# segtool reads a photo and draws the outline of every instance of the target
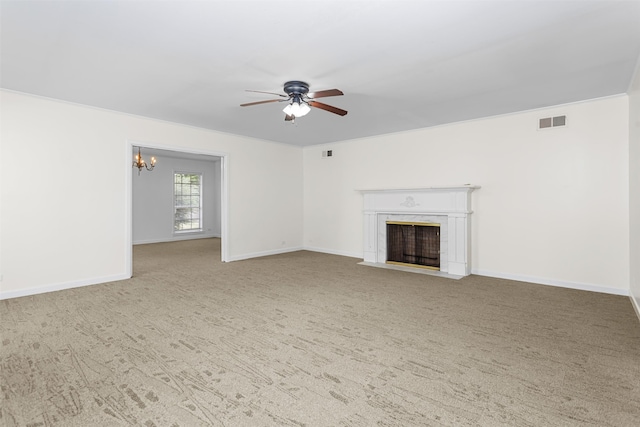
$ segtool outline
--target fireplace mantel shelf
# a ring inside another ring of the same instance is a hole
[[[361,193],[385,193],[408,192],[428,192],[432,191],[436,192],[445,191],[463,191],[465,190],[472,191],[476,189],[480,189],[482,187],[469,184],[463,184],[465,185],[447,186],[435,186],[429,187],[407,188],[395,188],[373,189],[365,189],[355,190]]]

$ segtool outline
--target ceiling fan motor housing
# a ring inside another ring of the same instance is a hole
[[[303,95],[307,94],[309,90],[309,86],[307,83],[300,81],[289,81],[284,84],[284,90],[289,96],[296,95]]]

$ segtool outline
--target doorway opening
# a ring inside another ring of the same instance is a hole
[[[127,217],[128,223],[127,256],[128,270],[133,276],[133,245],[176,242],[203,239],[219,239],[218,250],[210,252],[216,261],[226,262],[228,258],[228,179],[227,174],[228,154],[204,150],[196,150],[127,141]],[[176,191],[175,180],[176,173],[199,173],[202,177],[199,199],[200,205],[197,210],[202,212],[201,226],[197,229],[186,231],[176,227],[183,209],[179,209],[184,201],[184,196]],[[138,177],[137,169],[131,167],[133,158],[138,152],[141,148],[143,158],[156,157],[155,167],[152,171],[143,170]]]

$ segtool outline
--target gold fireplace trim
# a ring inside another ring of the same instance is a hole
[[[386,225],[399,225],[422,226],[441,227],[440,223],[417,222],[405,221],[386,221]],[[440,267],[427,266],[416,264],[406,263],[394,261],[388,261],[387,259],[386,264],[388,264],[408,267],[415,268],[419,268],[436,271],[440,271]]]
[[[438,267],[427,266],[415,264],[398,262],[396,261],[387,261],[384,263],[388,264],[401,266],[414,268],[418,268],[437,271],[440,271],[440,268]]]
[[[441,227],[441,223],[436,223],[416,222],[394,221],[386,221],[387,226],[388,225],[401,225],[422,226],[426,226]]]

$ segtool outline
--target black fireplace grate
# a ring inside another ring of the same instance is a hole
[[[440,269],[440,225],[429,223],[417,223],[387,222],[387,262],[419,266],[436,269]]]

